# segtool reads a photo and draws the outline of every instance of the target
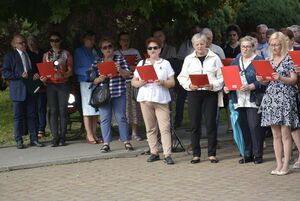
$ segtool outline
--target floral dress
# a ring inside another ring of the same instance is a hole
[[[292,128],[297,128],[300,126],[297,105],[296,99],[297,89],[295,86],[288,85],[280,81],[274,81],[269,82],[267,89],[262,101],[261,106],[259,110],[262,113],[261,126],[282,125],[288,126]],[[289,55],[287,55],[277,66],[272,59],[270,64],[273,66],[273,70],[277,72],[281,76],[289,77],[291,72],[295,72],[294,64]]]

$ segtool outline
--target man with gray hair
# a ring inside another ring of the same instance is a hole
[[[259,35],[257,50],[258,50],[263,54],[261,55],[265,58],[267,55],[266,50],[267,52],[268,47],[267,34],[268,26],[264,24],[261,24],[256,27],[257,34]]]
[[[293,25],[287,28],[288,29],[292,31],[294,35],[294,41],[295,39],[294,46],[296,47],[300,47],[300,26],[298,25]]]
[[[213,34],[211,30],[212,29],[207,28],[203,28],[202,33],[206,36],[207,40],[207,48],[209,48],[209,49],[220,57],[220,59],[225,59],[225,54],[223,50],[220,46],[217,45],[212,43],[213,39]]]

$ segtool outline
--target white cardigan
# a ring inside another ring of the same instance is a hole
[[[191,91],[190,87],[191,81],[189,77],[190,74],[207,74],[209,82],[209,83],[213,85],[213,89],[212,90],[216,92],[221,91],[218,95],[219,95],[218,99],[219,101],[218,105],[221,106],[223,105],[223,101],[221,101],[223,94],[221,90],[222,90],[223,86],[223,77],[221,72],[221,68],[223,65],[218,55],[217,55],[210,50],[208,49],[207,48],[208,52],[202,66],[202,64],[197,56],[195,51],[186,57],[183,64],[182,69],[180,73],[177,78],[180,84],[185,90],[190,91]],[[201,88],[200,88],[197,90],[205,90]]]

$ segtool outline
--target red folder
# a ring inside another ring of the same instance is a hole
[[[126,59],[130,66],[131,71],[134,71],[136,66],[136,60],[137,56],[135,55],[124,55],[125,59]]]
[[[41,76],[49,78],[54,78],[55,71],[54,68],[54,63],[52,62],[44,62],[42,63],[37,63],[37,67],[40,75]]]
[[[226,58],[221,60],[224,67],[225,66],[230,66],[233,60],[233,58]]]
[[[147,65],[143,66],[139,66],[135,69],[137,70],[139,75],[142,81],[143,80],[149,82],[155,82],[153,81],[158,80],[158,78],[154,68],[153,65]]]
[[[222,73],[223,75],[225,86],[230,90],[240,90],[242,83],[240,75],[238,66],[234,65],[236,66],[225,66],[221,68]]]
[[[97,63],[97,66],[100,73],[102,75],[110,77],[114,77],[118,75],[117,69],[114,62],[112,61],[106,61],[108,62]]]
[[[299,50],[297,51],[289,51],[289,55],[290,55],[293,61],[295,66],[298,67],[300,67],[300,51]]]
[[[209,84],[209,80],[208,79],[207,74],[190,74],[189,76],[191,80],[192,84],[198,86],[199,88]]]
[[[270,63],[270,61],[266,60],[253,60],[252,63],[256,71],[256,74],[259,76],[263,76],[261,77],[265,80],[274,80],[274,79],[272,75],[272,73],[274,73],[272,66]]]

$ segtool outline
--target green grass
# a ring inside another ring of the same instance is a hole
[[[13,120],[12,103],[9,98],[9,91],[7,90],[5,91],[1,91],[0,94],[0,144],[12,144],[14,143],[13,132]]]

